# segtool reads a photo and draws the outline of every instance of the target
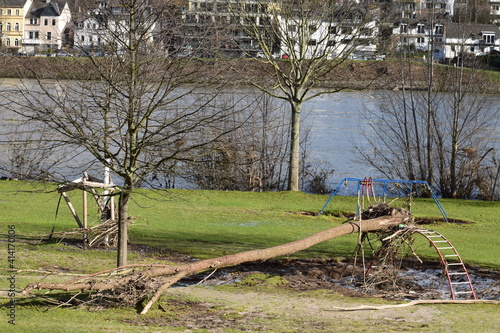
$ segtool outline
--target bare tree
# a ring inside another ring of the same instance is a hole
[[[368,138],[372,149],[359,149],[366,162],[388,177],[427,180],[443,197],[462,198],[476,197],[485,183],[483,169],[488,167],[486,157],[491,154],[495,147],[492,138],[497,121],[498,107],[494,105],[493,100],[482,94],[482,86],[479,71],[474,68],[465,68],[464,63],[474,64],[473,59],[466,61],[467,53],[463,52],[460,61],[454,66],[436,68],[433,55],[435,47],[433,40],[434,34],[442,35],[434,30],[441,25],[432,19],[430,41],[423,66],[414,66],[410,60],[401,57],[401,92],[387,92],[384,98],[380,100],[377,110],[371,112],[369,124],[372,128],[372,138]],[[408,54],[404,46],[400,49],[401,55]],[[417,68],[424,68],[423,74],[417,75]],[[464,29],[463,36],[468,36],[468,32]]]
[[[33,124],[40,123],[59,135],[59,143],[83,148],[93,159],[109,169],[121,179],[118,220],[119,228],[117,266],[127,265],[128,217],[128,203],[135,188],[148,181],[148,175],[166,163],[175,160],[185,160],[191,157],[189,152],[213,141],[234,128],[228,128],[224,131],[213,131],[235,110],[217,106],[219,96],[223,90],[223,84],[215,85],[213,78],[217,76],[213,68],[205,68],[203,62],[198,62],[189,57],[176,57],[183,51],[175,33],[179,27],[175,2],[164,2],[153,8],[145,1],[119,0],[109,3],[109,7],[91,7],[80,13],[82,21],[100,28],[90,31],[81,30],[75,42],[86,57],[71,58],[65,59],[66,73],[59,73],[65,80],[43,80],[39,75],[38,68],[32,68],[29,59],[24,63],[36,80],[23,80],[23,85],[8,94],[9,107]],[[186,85],[193,82],[197,85]]]
[[[248,80],[252,85],[274,97],[286,101],[290,107],[291,125],[288,182],[288,190],[299,191],[300,155],[300,124],[303,103],[321,94],[337,92],[344,88],[340,82],[336,88],[320,89],[325,81],[331,80],[331,73],[353,54],[362,52],[370,48],[369,42],[375,38],[376,32],[372,11],[354,1],[345,1],[341,2],[312,0],[300,1],[282,1],[275,3],[263,0],[258,1],[242,1],[236,13],[241,17],[241,28],[260,48],[258,63],[271,73],[272,81],[265,83],[253,77]],[[257,6],[259,15],[245,14],[244,10],[250,5]]]

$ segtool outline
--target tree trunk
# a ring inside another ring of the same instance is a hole
[[[128,203],[130,196],[130,191],[124,190],[120,195],[119,201],[118,218],[118,233],[117,256],[117,267],[119,267],[127,265],[128,251]]]
[[[146,265],[147,270],[140,271],[112,280],[106,280],[96,281],[94,277],[99,274],[93,274],[76,281],[72,281],[65,283],[30,283],[22,293],[28,293],[34,289],[57,290],[88,290],[101,291],[122,289],[128,291],[138,284],[142,287],[149,284],[147,282],[156,278],[156,283],[151,283],[150,291],[155,291],[155,295],[144,309],[142,313],[146,312],[154,301],[171,285],[186,276],[210,269],[225,267],[253,261],[263,260],[291,254],[308,248],[319,243],[345,235],[360,232],[366,232],[387,229],[408,221],[410,215],[407,211],[392,209],[389,215],[363,221],[349,221],[340,225],[293,242],[264,249],[258,249],[206,260],[176,265]],[[138,264],[136,267],[145,267]],[[157,287],[160,280],[161,286]],[[89,281],[80,282],[84,279]]]
[[[293,191],[299,191],[299,179],[300,147],[300,127],[301,103],[291,103],[292,112],[291,123],[291,130],[290,153],[289,169],[288,184],[288,190]]]

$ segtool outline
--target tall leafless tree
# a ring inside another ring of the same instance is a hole
[[[214,130],[234,112],[234,108],[220,107],[217,104],[225,83],[212,80],[218,76],[214,69],[184,54],[183,44],[175,33],[179,30],[176,1],[157,3],[153,9],[146,1],[119,0],[109,3],[109,7],[90,7],[80,13],[83,26],[96,26],[90,32],[80,31],[81,35],[74,43],[86,57],[67,58],[56,62],[67,71],[58,74],[63,80],[45,80],[39,76],[39,68],[33,68],[29,59],[23,62],[36,80],[23,80],[23,84],[8,94],[8,106],[33,124],[40,123],[59,135],[59,144],[81,147],[93,158],[120,178],[122,182],[120,195],[118,220],[119,228],[117,266],[127,265],[127,249],[129,218],[128,213],[128,203],[135,188],[148,181],[148,175],[168,161],[191,159],[190,151],[209,143],[233,129],[228,127],[223,131]]]
[[[291,126],[288,183],[288,190],[299,191],[301,116],[303,103],[322,94],[338,92],[345,87],[340,82],[335,88],[321,89],[323,81],[332,80],[331,73],[355,52],[362,50],[376,35],[376,31],[372,15],[374,11],[354,1],[324,1],[316,0],[271,2],[263,0],[240,1],[239,9],[235,9],[235,15],[241,16],[240,27],[259,47],[260,53],[248,55],[259,57],[260,66],[271,72],[272,82],[263,82],[257,78],[249,78],[249,83],[272,96],[285,101],[289,104]],[[256,6],[255,14],[249,14],[245,10],[248,5]]]

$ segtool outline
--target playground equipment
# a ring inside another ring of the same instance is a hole
[[[329,204],[335,195],[341,190],[342,186],[347,186],[348,182],[357,182],[357,192],[358,198],[356,212],[356,217],[359,218],[363,206],[361,201],[365,199],[376,201],[375,188],[377,184],[382,187],[383,192],[381,198],[385,203],[388,193],[388,187],[391,183],[397,188],[404,184],[407,185],[408,193],[407,193],[410,198],[413,196],[414,187],[418,186],[422,187],[430,193],[442,215],[444,220],[448,222],[446,212],[433,192],[427,181],[411,180],[402,180],[380,179],[375,179],[371,178],[344,178],[334,190],[327,201],[317,215],[321,215]]]
[[[387,274],[388,266],[395,266],[396,259],[395,258],[400,248],[409,243],[408,241],[414,235],[420,235],[425,238],[438,254],[443,270],[443,276],[446,276],[450,292],[450,296],[452,300],[462,297],[476,299],[476,295],[469,275],[465,265],[456,249],[449,240],[436,231],[411,226],[407,227],[401,226],[406,230],[401,230],[392,235],[382,240],[382,245],[379,250],[375,253],[372,261],[368,266],[365,272],[365,277],[374,274],[377,268],[381,268],[383,273]],[[349,182],[354,182],[357,186],[357,196],[356,219],[361,221],[361,212],[364,208],[364,203],[365,199],[376,204],[381,202],[385,203],[389,192],[389,185],[397,189],[406,184],[406,194],[409,198],[413,198],[413,192],[417,187],[421,187],[431,195],[445,221],[448,222],[447,214],[436,196],[427,182],[415,180],[399,180],[364,178],[345,178],[334,190],[318,214],[321,215],[334,197],[340,191],[343,186],[347,187]],[[382,188],[382,196],[376,197],[376,187]],[[360,230],[360,235],[357,246],[361,246],[362,238]],[[395,236],[399,233],[399,238]]]

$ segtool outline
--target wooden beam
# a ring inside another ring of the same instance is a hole
[[[74,217],[80,228],[84,228],[84,227],[75,210],[69,198],[65,192],[62,192],[61,194],[65,200],[71,212]]]

